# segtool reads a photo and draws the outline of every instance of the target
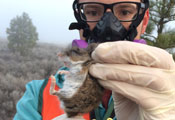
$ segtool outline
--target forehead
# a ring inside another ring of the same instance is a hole
[[[140,2],[142,0],[79,0],[80,4],[82,2],[97,2],[109,4],[117,2],[128,2],[126,1],[133,2]]]

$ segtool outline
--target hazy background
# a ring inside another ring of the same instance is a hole
[[[37,31],[39,34],[39,41],[42,42],[61,44],[65,44],[70,43],[73,39],[78,38],[79,38],[79,35],[77,30],[71,31],[67,30],[71,22],[75,22],[72,7],[73,0],[0,0],[0,5],[1,5],[0,10],[0,14],[1,18],[0,21],[0,37],[6,37],[6,28],[9,27],[10,22],[12,18],[17,17],[15,16],[20,15],[24,12],[28,13],[33,22],[33,24],[37,27]],[[168,23],[167,28],[167,29],[171,28],[175,28],[175,21]]]
[[[73,0],[0,0],[0,27],[0,37],[6,38],[4,37],[8,36],[6,34],[6,28],[9,27],[10,22],[12,18],[17,17],[15,16],[20,15],[24,12],[28,13],[30,18],[32,19],[33,23],[37,28],[37,32],[39,33],[39,41],[42,42],[61,44],[65,43],[66,44],[70,42],[75,38],[79,38],[77,30],[71,31],[67,30],[71,22],[75,22],[75,20],[73,14],[72,6]]]
[[[26,82],[27,83],[32,80],[38,80],[42,79],[47,78],[51,75],[56,73],[59,68],[63,66],[63,62],[59,61],[58,62],[57,53],[62,50],[63,44],[69,44],[74,38],[79,38],[79,34],[77,30],[73,31],[69,31],[68,28],[71,22],[75,22],[72,8],[72,4],[73,0],[0,0],[0,60],[0,96],[4,96],[0,98],[0,120],[12,120],[16,111],[16,104],[23,94],[24,94]],[[7,38],[6,31],[7,27],[9,27],[11,20],[17,16],[21,16],[23,12],[26,12],[32,20],[34,25],[35,25],[39,34],[39,42],[46,42],[44,43],[40,43],[36,45],[33,49],[31,53],[27,54],[27,56],[22,56],[18,53],[10,50],[8,47],[8,42],[1,38]],[[175,28],[175,21],[168,24],[166,29],[170,29]],[[46,43],[52,43],[50,44],[44,44]]]

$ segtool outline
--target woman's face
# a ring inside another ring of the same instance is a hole
[[[149,13],[150,12],[146,13],[144,18],[140,25],[137,27],[138,34],[135,39],[140,39],[141,33],[142,35],[145,31],[146,27],[148,23],[149,17]],[[132,2],[130,1],[135,2],[141,2],[141,0],[79,0],[80,3],[91,2],[98,2],[108,4],[110,4],[118,2],[122,2],[127,1]],[[90,30],[94,30],[92,29],[96,26],[97,22],[87,22],[88,26],[89,24]],[[131,23],[132,22],[121,22],[126,29],[129,29],[129,27]],[[111,10],[109,9],[107,9],[106,12],[111,12]]]

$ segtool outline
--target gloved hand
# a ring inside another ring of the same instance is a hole
[[[90,74],[99,79],[100,84],[106,88],[113,91],[113,95],[115,112],[118,120],[175,120],[175,64],[171,55],[165,51],[161,49],[142,44],[125,41],[121,41],[119,42],[113,42],[103,43],[98,46],[92,54],[93,59],[99,63],[90,66]]]

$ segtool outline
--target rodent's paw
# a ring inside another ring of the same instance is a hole
[[[63,75],[71,73],[69,71],[65,70],[59,70],[58,73],[59,74]]]

